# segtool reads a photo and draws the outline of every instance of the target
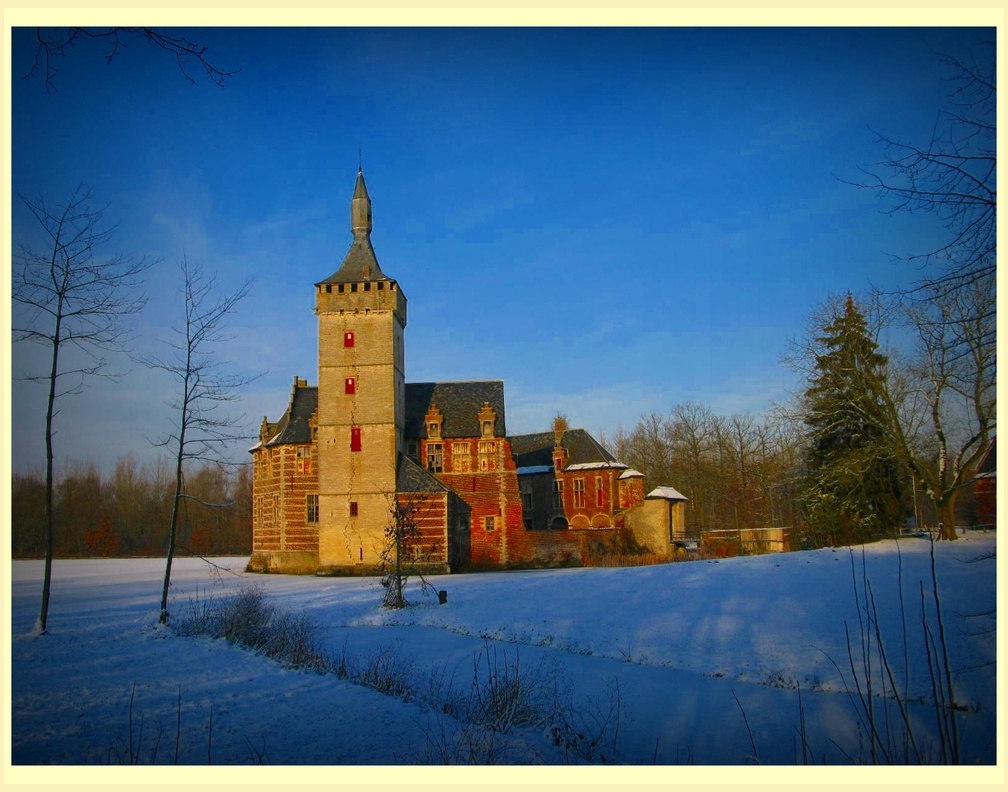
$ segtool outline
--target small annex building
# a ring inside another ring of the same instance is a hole
[[[418,551],[429,566],[438,571],[572,563],[584,552],[586,533],[629,528],[656,553],[666,553],[683,531],[683,496],[668,486],[645,495],[644,476],[618,461],[585,430],[563,428],[536,434],[508,435],[503,381],[406,383],[404,339],[408,304],[399,283],[382,272],[371,242],[372,208],[363,173],[359,168],[351,205],[352,244],[338,270],[315,285],[315,312],[318,318],[318,386],[295,376],[285,411],[275,423],[264,417],[253,449],[253,549],[250,571],[331,574],[369,574],[379,567],[394,506],[408,507],[423,540]]]

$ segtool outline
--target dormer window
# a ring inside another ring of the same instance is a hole
[[[426,431],[428,439],[437,440],[442,439],[443,416],[436,405],[432,405],[425,416]]]
[[[486,439],[495,437],[496,411],[485,401],[483,406],[479,412],[478,417],[481,438]]]

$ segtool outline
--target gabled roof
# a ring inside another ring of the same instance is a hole
[[[278,422],[275,433],[263,445],[268,447],[278,445],[308,443],[312,441],[309,420],[313,413],[317,410],[318,402],[318,391],[317,386],[300,385],[296,377],[292,389],[288,408]]]
[[[564,432],[561,442],[567,453],[568,466],[577,465],[605,464],[605,466],[623,466],[584,429],[572,429]],[[517,467],[553,466],[553,451],[555,443],[555,434],[551,431],[538,433],[513,436],[509,438]]]
[[[496,413],[495,435],[499,437],[506,436],[504,385],[501,380],[483,381],[428,383],[407,383],[405,387],[405,436],[412,439],[427,438],[425,417],[430,407],[436,404],[443,417],[441,438],[477,437],[481,436],[478,415],[486,402]]]

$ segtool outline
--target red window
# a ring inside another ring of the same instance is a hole
[[[361,451],[361,431],[360,427],[351,427],[351,451],[357,452]]]
[[[355,377],[347,377],[345,380],[345,394],[355,394]]]
[[[349,505],[350,516],[358,516],[358,502],[352,501]]]
[[[346,331],[344,334],[344,346],[348,348],[354,347],[354,332],[350,331]]]

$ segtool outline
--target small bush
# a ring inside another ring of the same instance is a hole
[[[403,698],[408,700],[413,697],[413,686],[410,681],[411,676],[412,658],[407,658],[400,654],[396,646],[386,645],[372,652],[365,660],[363,667],[350,674],[351,679],[361,684],[374,689],[384,694]]]
[[[234,595],[218,602],[211,597],[201,599],[197,596],[190,600],[188,609],[174,626],[176,633],[185,636],[205,635],[225,640],[259,652],[292,668],[308,669],[322,674],[336,669],[336,663],[318,644],[320,628],[317,622],[305,613],[292,614],[279,609],[267,600],[262,587],[257,584],[241,586]]]

